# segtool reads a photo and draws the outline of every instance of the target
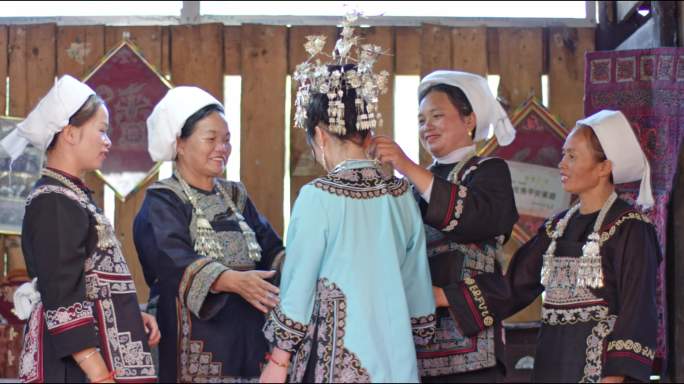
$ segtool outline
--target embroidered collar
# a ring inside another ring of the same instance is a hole
[[[93,191],[87,187],[81,179],[75,176],[61,170],[55,168],[49,167],[44,167],[47,169],[60,175],[64,177],[73,183],[79,188],[85,192],[88,193],[92,193]]]
[[[405,179],[399,179],[392,176],[388,177],[384,175],[382,170],[377,162],[373,160],[347,160],[338,165],[324,177],[319,178],[311,182],[314,186],[327,192],[342,196],[360,199],[365,199],[382,196],[388,193],[394,196],[399,196],[408,190],[409,184]]]
[[[440,164],[453,164],[463,160],[468,157],[472,153],[476,153],[476,145],[475,144],[468,146],[459,148],[442,157],[434,157],[435,163]]]

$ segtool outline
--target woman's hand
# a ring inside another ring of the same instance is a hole
[[[433,294],[435,299],[436,307],[449,307],[449,304],[443,289],[439,287],[434,286],[432,287],[433,291]]]
[[[603,383],[620,383],[624,382],[624,376],[606,376],[602,378],[601,378],[600,382]]]
[[[372,138],[371,143],[368,150],[370,157],[377,159],[382,163],[387,163],[392,165],[396,170],[405,175],[409,167],[414,164],[403,151],[399,145],[394,140],[387,136],[381,135],[377,135]]]
[[[161,337],[160,331],[155,317],[145,312],[141,312],[143,322],[146,334],[148,334],[148,343],[150,347],[154,347],[158,345]]]
[[[261,271],[257,270],[245,271],[239,271],[227,270],[229,271],[223,272],[212,287],[214,290],[237,293],[241,296],[248,302],[261,312],[266,313],[279,303],[278,293],[279,289],[265,280],[271,278],[276,274],[276,271]]]

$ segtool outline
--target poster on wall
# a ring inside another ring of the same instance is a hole
[[[102,167],[97,173],[109,187],[113,189],[117,198],[123,201],[130,194],[155,175],[161,163],[155,163],[150,157],[147,150],[147,132],[146,121],[155,106],[172,86],[152,65],[148,63],[134,44],[126,40],[107,54],[102,60],[83,80],[87,84],[106,102],[109,113],[110,127],[109,134],[112,144],[109,154]]]
[[[516,128],[516,138],[509,146],[499,147],[494,137],[480,151],[480,156],[496,156],[507,161],[511,174],[516,203],[520,218],[514,228],[512,236],[520,246],[531,238],[545,219],[567,208],[572,197],[562,189],[558,167],[562,154],[562,146],[567,135],[566,129],[536,99],[529,99],[512,114],[511,122]]]
[[[41,151],[29,145],[21,156],[12,163],[9,155],[0,146],[0,234],[20,235],[24,215],[26,198],[39,177],[44,157]],[[12,117],[0,117],[0,140],[12,131],[23,119]]]

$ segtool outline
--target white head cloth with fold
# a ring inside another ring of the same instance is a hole
[[[466,72],[442,70],[437,70],[424,77],[419,86],[419,95],[430,87],[439,84],[445,84],[461,89],[469,101],[476,116],[476,130],[474,140],[476,142],[488,139],[493,129],[499,145],[504,146],[509,145],[515,138],[516,132],[505,111],[490,91],[487,81],[481,76]]]
[[[652,193],[650,167],[648,160],[645,155],[629,122],[622,112],[610,110],[602,110],[582,120],[577,121],[577,125],[585,125],[592,128],[598,139],[608,160],[612,162],[612,175],[615,184],[627,183],[641,180],[637,204],[645,208],[653,207],[654,201]]]
[[[155,107],[147,120],[148,136],[148,151],[153,161],[168,161],[175,160],[176,154],[176,139],[181,136],[181,131],[187,119],[201,109],[209,105],[216,104],[224,108],[220,102],[207,92],[197,87],[189,86],[179,86],[170,90]]]
[[[55,135],[63,130],[68,124],[71,117],[82,107],[89,97],[95,93],[89,86],[68,75],[63,75],[22,122],[0,142],[0,144],[14,161],[20,156],[29,143],[42,151],[46,150]]]

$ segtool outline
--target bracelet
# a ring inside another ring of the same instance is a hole
[[[285,363],[281,363],[275,360],[272,355],[267,353],[266,356],[267,360],[273,363],[277,366],[281,368],[288,368],[289,364],[289,360]]]
[[[93,351],[92,351],[75,363],[80,366],[83,362],[91,357],[95,354],[99,352],[99,351],[97,348]]]
[[[109,374],[105,376],[98,379],[92,380],[91,379],[91,383],[101,383],[105,381],[113,379],[115,375],[115,371],[113,369]]]

